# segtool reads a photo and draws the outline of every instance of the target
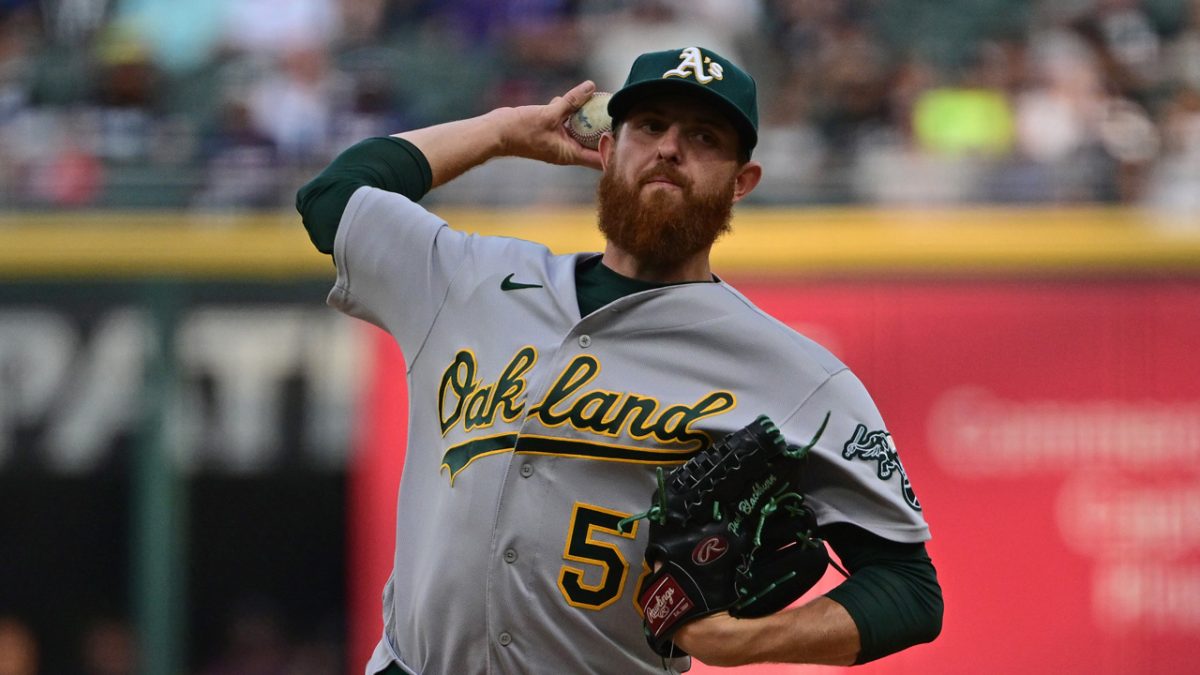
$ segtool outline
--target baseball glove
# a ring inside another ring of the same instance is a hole
[[[736,617],[764,616],[783,609],[816,584],[824,574],[830,561],[823,541],[816,537],[816,519],[797,488],[805,458],[825,429],[829,415],[807,446],[788,446],[778,428],[765,415],[704,450],[665,477],[661,467],[649,510],[623,522],[646,518],[651,522],[645,560],[653,571],[640,590],[638,600],[647,641],[658,655],[670,658],[687,655],[669,639],[686,622],[723,610]]]

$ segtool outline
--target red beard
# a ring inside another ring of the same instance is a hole
[[[598,187],[598,218],[600,230],[610,242],[642,263],[660,267],[674,266],[711,246],[721,235],[729,231],[733,201],[734,185],[732,181],[712,193],[698,194],[690,181],[671,165],[660,164],[644,172],[632,185],[619,179],[614,165],[604,173]],[[647,181],[660,176],[665,177],[682,188],[682,199],[658,189],[645,197],[641,188]]]

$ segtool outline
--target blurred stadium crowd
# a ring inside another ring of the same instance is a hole
[[[753,201],[772,204],[1139,203],[1186,214],[1200,211],[1200,0],[364,0],[0,0],[0,206],[35,210],[84,207],[226,209],[287,207],[297,187],[341,149],[362,138],[480,113],[496,106],[545,101],[586,77],[605,89],[617,88],[636,52],[702,43],[747,64],[760,80],[763,139],[757,156],[769,170]],[[441,201],[495,205],[587,202],[595,181],[590,172],[499,160],[435,195]]]

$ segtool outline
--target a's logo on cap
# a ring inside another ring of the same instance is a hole
[[[693,76],[699,84],[708,84],[714,80],[723,80],[723,69],[720,63],[715,62],[709,57],[705,57],[698,47],[690,47],[682,50],[680,54],[680,63],[677,67],[663,73],[662,78],[674,77],[687,78]]]

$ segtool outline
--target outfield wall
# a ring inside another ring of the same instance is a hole
[[[1110,273],[1195,274],[1200,270],[1200,220],[1116,208],[997,208],[888,211],[850,208],[793,210],[747,209],[734,216],[734,233],[716,246],[713,265],[720,273],[800,277],[897,273],[921,276],[1042,273],[1055,276]],[[289,279],[323,277],[329,272],[328,259],[314,251],[299,231],[299,217],[291,213],[237,214],[185,214],[152,212],[0,214],[0,278],[137,278],[151,276],[234,279]],[[526,238],[546,244],[555,252],[597,249],[602,245],[590,209],[488,210],[449,208],[436,211],[456,227],[479,233]]]

